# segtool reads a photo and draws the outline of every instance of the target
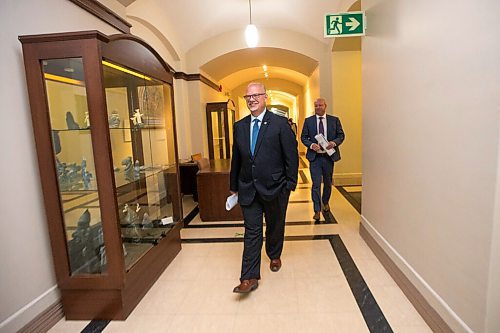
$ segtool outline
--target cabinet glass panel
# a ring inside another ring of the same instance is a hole
[[[212,124],[213,141],[214,153],[214,159],[224,159],[226,155],[225,128],[225,114],[224,110],[219,110],[221,111],[211,112]]]
[[[178,204],[175,204],[177,182],[171,92],[171,87],[160,81],[107,61],[103,61],[103,68],[109,127],[117,197],[125,258],[125,263],[127,270],[151,248],[159,242],[179,220],[180,214]]]
[[[61,204],[63,211],[64,228],[66,233],[70,270],[72,275],[91,274],[97,274],[106,272],[106,255],[101,221],[99,197],[96,186],[95,171],[91,133],[91,125],[88,109],[82,58],[77,58],[45,60],[42,62],[48,103],[54,154]]]

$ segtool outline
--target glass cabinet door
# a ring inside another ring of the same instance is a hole
[[[70,271],[71,276],[86,274],[95,274],[106,273],[107,263],[101,220],[100,205],[95,176],[95,168],[91,134],[92,126],[88,111],[85,81],[82,58],[47,59],[42,62],[49,112],[52,137],[52,143],[57,175],[59,194],[66,237]]]
[[[116,199],[118,204],[125,262],[127,270],[150,249],[158,243],[180,219],[180,208],[176,202],[178,185],[175,152],[171,86],[160,81],[111,62],[103,61],[104,80],[112,155],[115,173]]]
[[[235,111],[229,104],[235,105],[232,100],[228,100],[228,102],[221,102],[207,103],[206,108],[207,125],[209,156],[210,159],[231,159],[232,139],[232,133],[235,120]]]

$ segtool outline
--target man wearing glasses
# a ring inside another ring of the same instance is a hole
[[[240,284],[234,288],[233,293],[248,293],[257,289],[260,276],[261,252],[263,240],[263,214],[266,221],[266,253],[270,260],[270,271],[277,272],[281,267],[281,253],[283,248],[286,213],[290,191],[294,190],[297,184],[298,164],[297,140],[288,123],[286,118],[274,114],[266,109],[267,94],[264,85],[260,83],[250,83],[247,88],[245,98],[249,111],[252,113],[234,124],[234,134],[230,178],[230,192],[238,194],[238,200],[243,212],[245,231]]]

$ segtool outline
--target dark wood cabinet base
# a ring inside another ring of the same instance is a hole
[[[170,231],[165,238],[160,241],[158,245],[152,248],[147,255],[134,266],[129,271],[124,282],[124,288],[120,290],[99,289],[83,290],[62,290],[63,309],[66,319],[71,320],[91,320],[96,319],[125,320],[147,292],[157,280],[164,270],[181,250],[180,230],[183,224],[180,223]]]

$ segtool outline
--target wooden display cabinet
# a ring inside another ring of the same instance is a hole
[[[147,43],[131,35],[105,35],[96,31],[18,37],[22,44],[43,195],[57,281],[62,294],[63,308],[67,319],[78,320],[101,319],[125,319],[180,250],[180,230],[182,226],[172,84],[173,78],[171,69]]]
[[[207,103],[206,109],[208,141],[209,155],[209,159],[230,159],[232,146],[233,133],[232,133],[235,120],[235,103],[230,99],[226,102],[221,102]]]

